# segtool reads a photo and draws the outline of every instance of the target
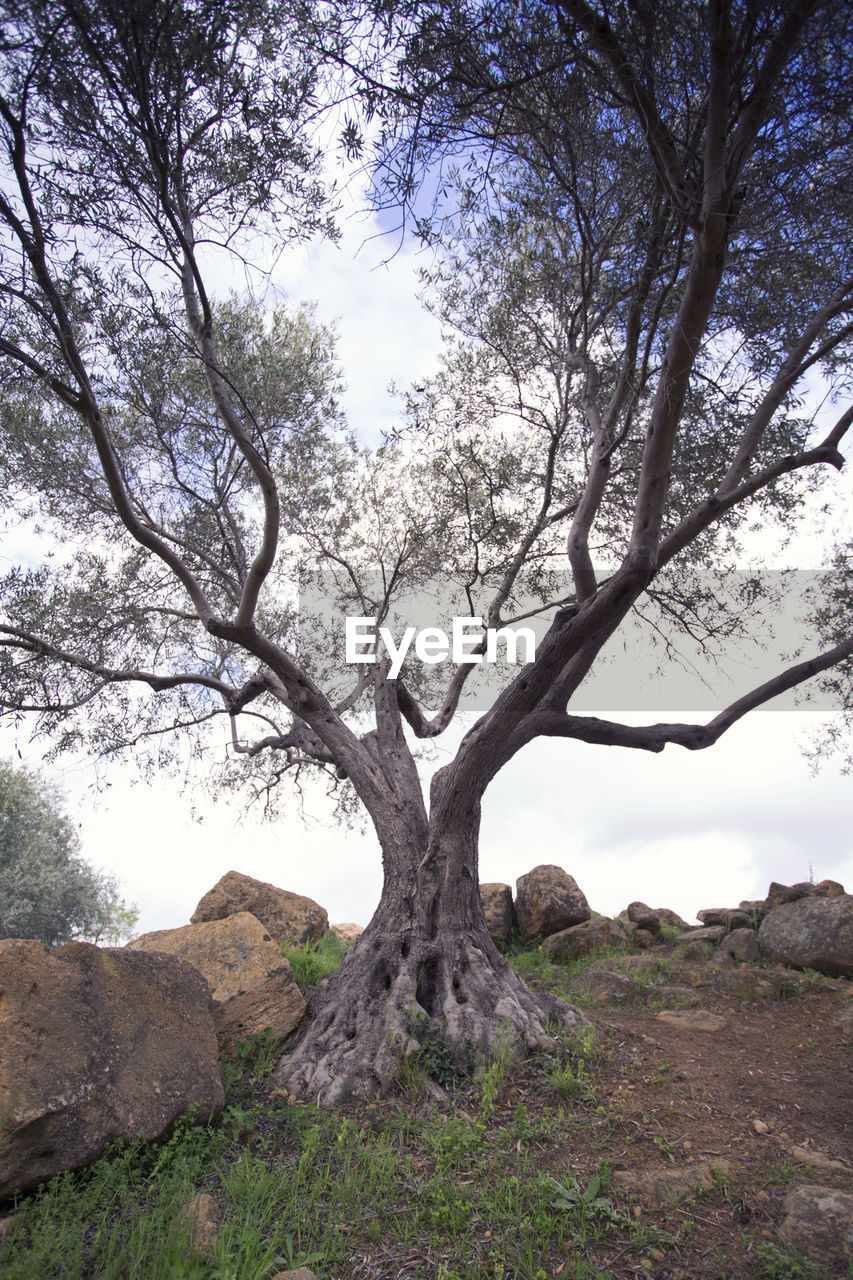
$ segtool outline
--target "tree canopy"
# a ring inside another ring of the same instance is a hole
[[[80,836],[65,811],[58,791],[46,778],[0,761],[0,938],[31,938],[52,946],[79,939],[114,944],[129,937],[137,916],[135,909],[126,907],[114,876],[94,870],[80,855]]]
[[[750,617],[724,607],[705,573],[734,566],[756,521],[791,530],[834,468],[852,421],[851,42],[838,6],[825,0],[672,0],[656,5],[554,0],[366,5],[360,12],[281,0],[209,5],[206,0],[50,0],[6,5],[0,111],[3,157],[1,346],[4,435],[0,472],[11,502],[62,548],[53,561],[15,567],[2,582],[2,706],[68,743],[86,740],[102,751],[169,741],[227,716],[231,774],[276,783],[288,772],[320,768],[357,798],[377,829],[386,877],[381,902],[365,935],[314,999],[312,1020],[280,1067],[288,1087],[327,1100],[385,1084],[418,1016],[444,1029],[453,1044],[493,1042],[509,1029],[528,1047],[548,1042],[548,1019],[572,1022],[572,1010],[525,988],[488,939],[476,886],[480,798],[501,767],[538,736],[649,750],[708,748],[741,717],[785,690],[828,672],[850,705],[851,630],[843,548],[810,651],[780,665],[704,723],[624,724],[576,713],[571,702],[613,638],[635,624],[724,644]],[[226,260],[269,262],[290,239],[334,232],[326,186],[335,146],[373,166],[375,191],[432,250],[426,285],[450,336],[442,370],[408,394],[397,432],[374,450],[345,434],[331,339],[306,312],[261,312],[215,288]],[[491,699],[424,795],[416,743],[444,733],[482,668],[471,661],[439,666],[423,644],[394,673],[388,660],[343,663],[343,615],[399,627],[414,597],[440,627],[456,613],[483,620],[477,657],[493,631],[538,611],[544,630],[533,661],[501,671]]]

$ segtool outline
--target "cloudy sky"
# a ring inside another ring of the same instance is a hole
[[[770,880],[836,879],[853,889],[851,782],[831,766],[813,777],[802,749],[805,736],[820,730],[821,716],[805,712],[771,711],[754,714],[709,751],[693,754],[671,747],[661,756],[552,740],[532,745],[503,771],[485,798],[480,879],[511,882],[538,863],[557,863],[573,874],[595,909],[613,914],[636,898],[676,909],[689,919],[704,906],[729,906],[765,893]],[[85,857],[118,876],[127,899],[139,905],[141,931],[185,924],[202,894],[229,868],[317,898],[335,921],[368,922],[382,885],[378,847],[371,835],[333,827],[323,793],[311,793],[304,818],[295,809],[272,826],[243,811],[234,797],[218,805],[161,777],[153,787],[137,784],[133,764],[110,769],[105,790],[92,789],[93,771],[77,759],[58,770],[81,828]],[[409,252],[396,252],[388,239],[369,239],[376,226],[364,220],[349,224],[342,244],[292,252],[277,266],[275,282],[292,301],[316,299],[320,320],[338,322],[340,359],[348,380],[347,405],[351,425],[373,441],[394,419],[394,406],[385,389],[392,380],[403,386],[432,369],[438,345],[437,327],[416,303],[418,260]],[[787,553],[786,564],[811,569],[820,562],[820,548],[806,537]],[[39,764],[40,752],[20,735],[15,741],[28,763]],[[840,498],[849,501],[850,477],[831,480]],[[668,718],[663,706],[650,715],[632,714],[635,722]],[[453,742],[437,747],[433,765],[441,763]],[[190,817],[191,800],[203,815],[198,823]]]

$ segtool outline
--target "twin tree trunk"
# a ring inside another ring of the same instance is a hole
[[[402,1059],[417,1052],[429,1037],[442,1037],[460,1061],[506,1050],[517,1052],[554,1045],[547,1025],[570,1029],[585,1021],[573,1008],[551,995],[534,995],[503,958],[488,933],[479,893],[477,846],[479,830],[479,804],[475,805],[451,827],[429,832],[427,849],[402,815],[393,825],[397,830],[382,832],[384,884],[380,903],[366,930],[347,953],[341,966],[321,984],[310,1003],[308,1020],[277,1068],[276,1082],[294,1094],[329,1105],[351,1096],[367,1097],[387,1090],[399,1076]]]

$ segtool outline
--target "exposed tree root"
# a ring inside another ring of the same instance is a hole
[[[460,1060],[473,1052],[483,1058],[497,1050],[519,1053],[554,1046],[553,1030],[573,1028],[586,1022],[582,1015],[557,997],[533,994],[500,954],[484,930],[475,941],[456,935],[416,946],[409,931],[389,937],[375,920],[348,953],[341,967],[321,984],[309,1007],[308,1021],[280,1062],[275,1081],[294,1095],[329,1106],[349,1096],[368,1097],[389,1091],[399,1078],[402,1060],[418,1051],[428,1036],[443,1038]]]

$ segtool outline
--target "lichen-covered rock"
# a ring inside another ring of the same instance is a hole
[[[759,929],[758,940],[762,954],[772,961],[796,968],[809,968],[831,976],[853,976],[853,894],[830,897],[806,896],[778,906],[768,913]]]
[[[574,879],[558,866],[549,864],[536,867],[516,881],[517,891],[515,908],[520,935],[526,940],[538,935],[547,936],[590,919],[591,913],[587,900]]]
[[[780,1227],[780,1235],[783,1241],[797,1249],[815,1264],[827,1264],[843,1276],[853,1256],[853,1194],[827,1186],[808,1184],[795,1187],[785,1196],[784,1207],[785,1216]]]
[[[783,971],[769,970],[747,964],[720,975],[720,984],[724,990],[744,1000],[752,1001],[761,1000],[777,1000],[783,998],[791,984],[791,976]]]
[[[671,928],[675,928],[682,931],[688,928],[688,923],[676,912],[670,908],[662,907],[658,907],[653,909],[659,920],[661,927]]]
[[[677,943],[719,943],[726,934],[727,930],[724,925],[714,925],[710,926],[701,926],[687,930],[676,938]]]
[[[192,1108],[203,1124],[223,1106],[223,1093],[209,987],[200,973],[185,961],[167,955],[73,943],[54,952],[35,941],[4,940],[0,948],[0,1201],[18,1190],[26,1190],[64,1170],[79,1168],[97,1158],[113,1140],[155,1139]]]
[[[728,933],[738,929],[751,929],[753,925],[753,919],[750,913],[739,908],[711,908],[697,911],[697,917],[701,922],[703,926],[723,926]]]
[[[660,1011],[656,1016],[659,1020],[675,1026],[687,1033],[697,1031],[710,1033],[721,1032],[726,1029],[726,1022],[722,1016],[711,1011],[699,1008],[685,1008]]]
[[[512,893],[509,885],[501,883],[480,883],[479,892],[489,934],[495,942],[510,942],[514,920]]]
[[[209,1193],[199,1193],[194,1196],[179,1210],[178,1219],[188,1227],[188,1242],[192,1250],[199,1255],[209,1257],[213,1255],[222,1223],[213,1198]]]
[[[627,1005],[641,1002],[644,994],[643,984],[635,978],[627,974],[604,970],[592,969],[578,977],[572,984],[572,993],[583,993],[590,1003],[597,1005]]]
[[[192,964],[206,979],[213,995],[213,1015],[221,1051],[228,1049],[250,1036],[270,1028],[277,1040],[286,1037],[304,1017],[306,1006],[289,964],[260,921],[252,913],[240,912],[222,919],[142,935],[128,944],[131,948],[177,955]]]
[[[191,918],[193,924],[217,920],[241,912],[250,912],[263,924],[275,943],[288,941],[298,944],[319,941],[329,929],[328,913],[312,899],[290,892],[235,871],[229,871],[203,896]]]
[[[720,1177],[729,1171],[729,1161],[718,1160],[713,1163],[708,1161],[690,1162],[680,1167],[667,1166],[638,1169],[616,1170],[613,1175],[614,1184],[655,1202],[673,1202],[713,1188]]]
[[[582,923],[560,931],[547,937],[541,947],[542,952],[557,962],[567,963],[571,960],[610,948],[622,948],[628,945],[629,939],[625,930],[613,920],[603,916],[599,916]]]
[[[723,956],[728,956],[741,963],[753,963],[759,958],[759,945],[755,930],[750,927],[736,928],[729,933],[721,940],[718,950]]]
[[[661,921],[658,913],[641,901],[636,901],[629,904],[626,910],[627,919],[636,929],[643,930],[655,936],[660,931]]]

